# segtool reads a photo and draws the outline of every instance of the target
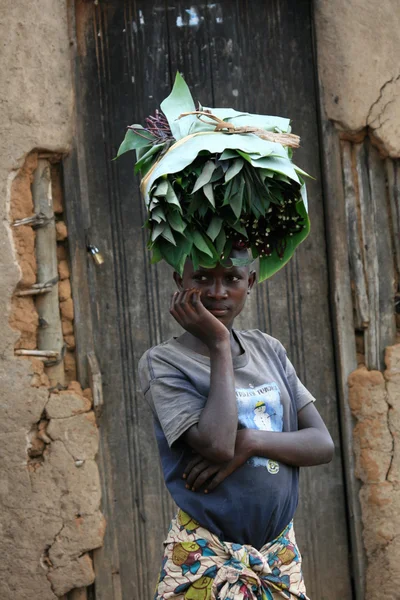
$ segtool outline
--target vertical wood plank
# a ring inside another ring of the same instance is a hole
[[[340,413],[341,435],[346,485],[348,513],[351,547],[351,560],[354,590],[357,600],[364,600],[366,558],[364,546],[360,503],[359,498],[360,482],[355,476],[355,466],[353,444],[353,429],[354,423],[348,400],[348,378],[351,372],[357,368],[355,337],[353,317],[353,305],[351,293],[351,279],[348,259],[349,255],[346,212],[339,137],[334,125],[327,120],[322,102],[320,104],[320,113],[321,135],[323,142],[322,148],[326,230],[330,279],[330,303],[332,314]]]
[[[354,284],[354,297],[356,309],[356,321],[355,326],[360,329],[368,328],[370,320],[369,307],[362,249],[362,236],[359,224],[359,213],[358,180],[357,175],[353,161],[353,150],[351,142],[345,141],[341,143],[345,208],[346,206],[347,235],[351,275],[352,280]]]
[[[368,159],[369,182],[371,193],[371,209],[370,217],[372,221],[371,228],[376,241],[376,253],[377,277],[373,284],[376,289],[377,301],[377,313],[375,317],[377,324],[378,352],[379,350],[378,363],[381,370],[385,369],[384,355],[386,347],[394,343],[396,336],[396,327],[394,310],[395,282],[396,277],[395,250],[392,243],[390,211],[390,200],[388,196],[387,181],[387,175],[384,161],[380,156],[376,148],[369,144],[367,145]]]

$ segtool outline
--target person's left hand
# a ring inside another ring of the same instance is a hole
[[[186,487],[195,492],[205,485],[204,493],[208,493],[213,490],[227,477],[242,466],[252,455],[251,448],[251,429],[242,429],[237,432],[234,458],[230,461],[220,464],[213,463],[198,454],[189,462],[184,471],[183,477],[186,481]]]

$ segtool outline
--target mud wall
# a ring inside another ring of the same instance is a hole
[[[317,0],[315,4],[315,22],[322,119],[326,150],[325,164],[327,171],[328,240],[330,244],[332,295],[336,331],[338,364],[341,373],[342,413],[350,406],[353,422],[349,413],[342,428],[348,453],[355,453],[348,460],[347,469],[359,486],[348,481],[351,498],[354,572],[362,582],[357,588],[357,598],[394,599],[398,597],[400,549],[398,538],[400,530],[399,462],[400,344],[400,159],[400,71],[397,57],[400,52],[400,14],[396,0],[369,1]]]
[[[98,443],[98,433],[94,417],[90,390],[83,390],[76,381],[73,303],[69,281],[66,228],[62,216],[63,209],[59,183],[59,161],[68,150],[73,132],[73,102],[66,4],[57,0],[34,2],[5,0],[0,10],[0,35],[2,42],[2,69],[0,76],[1,125],[0,148],[0,425],[1,464],[0,483],[0,596],[3,600],[36,598],[51,600],[63,596],[72,589],[87,586],[93,581],[94,574],[89,551],[101,545],[105,526],[100,510],[100,481],[95,459]],[[42,359],[15,354],[22,351],[35,351],[40,324],[34,296],[20,294],[37,283],[37,263],[35,253],[36,229],[30,225],[12,226],[16,221],[30,217],[34,214],[31,189],[39,155],[49,156],[53,163],[52,192],[57,231],[57,250],[60,280],[57,284],[65,347],[63,384],[51,385]]]

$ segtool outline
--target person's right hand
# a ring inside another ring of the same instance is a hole
[[[194,288],[191,289],[175,292],[171,298],[170,313],[181,326],[187,331],[199,339],[205,344],[210,347],[221,341],[229,341],[229,331],[218,319],[205,308],[200,299],[200,291]]]

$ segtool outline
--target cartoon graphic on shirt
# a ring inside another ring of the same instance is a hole
[[[236,388],[236,394],[238,409],[238,417],[239,425],[244,428],[248,428],[257,429],[265,431],[275,431],[279,432],[283,430],[283,407],[279,387],[275,382],[269,382],[254,388],[250,383],[248,388]],[[263,466],[267,468],[269,473],[274,474],[279,473],[279,464],[262,457],[253,457],[247,462],[254,466]]]

